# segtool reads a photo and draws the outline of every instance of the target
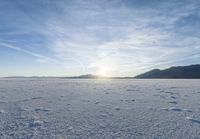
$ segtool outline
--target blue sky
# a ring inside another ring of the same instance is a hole
[[[133,76],[154,68],[165,68],[171,66],[180,65],[199,64],[200,54],[200,0],[57,0],[0,0],[0,76],[32,76],[36,75],[43,76],[71,76],[90,73],[95,74],[111,76]]]

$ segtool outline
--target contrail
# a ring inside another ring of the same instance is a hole
[[[34,57],[39,58],[53,62],[61,65],[65,65],[63,63],[53,58],[41,55],[41,54],[36,53],[23,49],[19,47],[4,43],[0,43],[0,47],[1,46],[15,50],[21,52],[25,53]],[[67,59],[72,60],[74,61],[80,65],[83,71],[85,71],[85,67],[84,66],[81,62],[77,60],[72,57],[71,57]]]

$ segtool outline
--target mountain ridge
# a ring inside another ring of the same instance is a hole
[[[170,78],[174,79],[173,78],[177,79],[181,78],[192,79],[200,79],[200,64],[194,64],[196,65],[180,66],[175,66],[162,70],[158,69],[154,69],[139,75],[135,76],[135,78],[139,79],[143,78],[141,79],[150,78]]]

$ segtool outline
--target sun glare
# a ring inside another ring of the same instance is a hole
[[[108,65],[103,64],[100,66],[98,66],[98,70],[97,70],[96,74],[101,77],[109,77],[110,75],[110,69],[111,71],[110,67],[106,66]]]
[[[98,76],[104,77],[108,76],[108,72],[106,68],[103,68],[99,69],[99,70],[97,74],[98,74]]]
[[[116,69],[116,67],[114,63],[115,63],[113,59],[107,58],[105,55],[103,60],[96,61],[91,65],[96,68],[95,73],[97,76],[102,77],[108,77],[112,76],[113,70],[114,69]]]

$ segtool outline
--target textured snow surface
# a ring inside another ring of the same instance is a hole
[[[173,139],[200,139],[200,80],[113,80],[75,80],[53,79],[0,79],[0,139],[11,139],[16,138],[31,139]]]

